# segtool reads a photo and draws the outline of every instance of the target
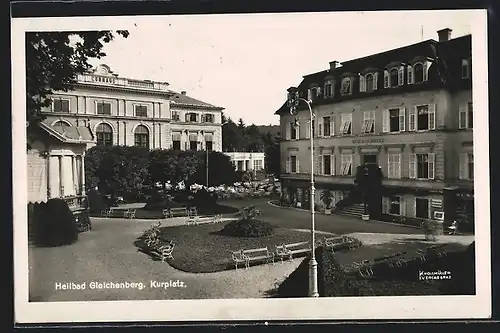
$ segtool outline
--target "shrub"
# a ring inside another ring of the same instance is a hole
[[[262,237],[269,236],[274,234],[274,227],[270,224],[266,222],[255,220],[236,220],[226,224],[220,233],[227,236],[242,237]]]
[[[204,189],[201,189],[196,192],[194,196],[194,205],[198,208],[215,206],[217,202],[217,197]]]
[[[174,208],[183,207],[183,205],[173,200],[173,197],[170,195],[161,193],[157,193],[151,197],[147,199],[146,204],[144,208],[145,210],[156,211],[166,209]]]
[[[90,215],[94,216],[99,215],[100,215],[101,211],[106,209],[109,208],[109,205],[106,198],[101,194],[98,192],[94,190],[90,190],[87,194],[88,206]]]
[[[90,217],[88,211],[83,211],[77,215],[75,216],[75,220],[77,227],[78,232],[83,232],[91,230],[91,224]]]
[[[35,244],[39,246],[59,246],[72,244],[78,240],[78,231],[76,222],[73,214],[64,200],[57,198],[51,199],[44,205],[39,205],[36,213],[37,215],[35,219],[37,226],[36,228],[37,232],[35,236]]]

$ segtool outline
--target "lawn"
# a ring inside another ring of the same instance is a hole
[[[173,267],[182,271],[196,273],[215,272],[225,270],[234,269],[234,263],[231,258],[231,252],[243,249],[248,249],[259,248],[267,246],[269,250],[274,252],[275,246],[284,243],[293,243],[297,242],[308,241],[310,236],[309,233],[288,229],[276,228],[273,235],[265,237],[250,237],[246,238],[221,235],[220,231],[228,222],[223,223],[192,226],[182,226],[166,227],[162,229],[162,239],[171,240],[175,245],[173,253],[174,259],[171,259],[167,262]],[[317,234],[317,240],[327,237],[327,235],[321,234]]]

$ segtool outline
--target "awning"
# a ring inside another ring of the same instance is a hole
[[[205,133],[205,141],[213,141],[213,133]]]
[[[172,141],[181,141],[181,133],[177,132],[173,132],[175,133],[172,133]]]
[[[196,134],[190,133],[189,136],[189,141],[198,141],[198,134]]]

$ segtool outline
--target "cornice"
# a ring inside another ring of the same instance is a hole
[[[116,91],[132,93],[160,96],[165,96],[170,97],[176,94],[169,91],[155,90],[136,89],[123,86],[113,86],[94,84],[90,83],[76,82],[75,87],[79,87],[92,88],[105,91]]]

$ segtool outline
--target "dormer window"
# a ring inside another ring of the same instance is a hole
[[[397,67],[393,67],[388,70],[384,70],[384,88],[392,88],[400,86],[402,86],[404,82],[404,68],[402,65]]]
[[[352,81],[350,77],[346,77],[342,79],[341,84],[341,89],[340,93],[343,95],[347,95],[352,93]]]
[[[321,91],[319,87],[313,87],[308,90],[308,100],[313,101],[315,101],[320,95]]]
[[[413,66],[414,71],[414,81],[415,83],[419,83],[424,81],[424,66],[420,63],[418,63]]]
[[[333,81],[330,80],[325,82],[324,91],[324,98],[329,98],[333,97]]]
[[[360,92],[371,92],[375,90],[377,90],[378,83],[378,73],[368,73],[364,75],[360,75]]]

